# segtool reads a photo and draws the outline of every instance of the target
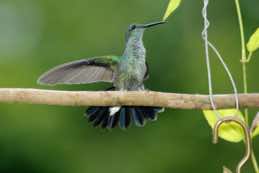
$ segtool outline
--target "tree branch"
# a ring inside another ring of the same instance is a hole
[[[114,106],[123,105],[154,106],[171,108],[180,109],[209,109],[211,108],[208,95],[190,94],[185,94],[169,93],[149,91],[133,91],[129,92],[113,91],[102,91],[98,92],[82,91],[60,91],[50,90],[30,89],[8,88],[0,89],[0,102],[5,103],[17,103],[40,104],[48,105],[69,106]],[[240,94],[239,96],[240,106],[243,107],[259,107],[259,94]],[[235,106],[234,96],[229,94],[222,95],[215,95],[215,103],[217,108],[231,108]]]

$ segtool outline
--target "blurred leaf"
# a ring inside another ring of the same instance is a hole
[[[253,52],[257,50],[259,47],[259,28],[257,28],[257,30],[252,35],[249,40],[247,44],[247,48],[249,52]]]
[[[220,126],[219,131],[219,137],[220,137],[225,140],[231,142],[241,142],[244,137],[244,133],[242,127],[238,124],[234,122],[228,122],[230,123],[225,123]],[[218,111],[222,117],[233,116],[237,116],[243,120],[244,120],[242,113],[238,110],[234,109],[221,109],[223,110],[218,110]],[[213,129],[218,119],[217,118],[216,114],[211,110],[203,110],[204,115],[209,125],[210,125]]]
[[[226,167],[224,165],[223,169],[223,173],[232,173],[232,171]]]
[[[258,135],[259,135],[259,112],[258,112],[255,117],[252,124],[251,128],[252,132],[252,136],[254,137]]]
[[[253,138],[254,137],[259,135],[259,126],[255,129],[254,130],[252,134]]]
[[[170,2],[169,3],[166,11],[163,18],[164,21],[178,8],[181,2],[181,0],[170,0]]]

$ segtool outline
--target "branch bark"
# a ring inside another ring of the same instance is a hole
[[[133,91],[129,92],[113,91],[102,91],[98,92],[82,91],[60,91],[52,90],[30,89],[8,88],[2,88],[0,91],[0,102],[5,103],[16,103],[39,104],[49,105],[66,106],[113,106],[126,105],[133,106],[131,105],[140,106],[154,106],[170,108],[181,109],[209,109],[211,108],[208,95],[192,94],[185,94],[171,93],[148,91]],[[218,108],[231,108],[235,106],[235,102],[234,95],[228,94],[220,95],[215,95],[215,103]],[[259,107],[259,94],[240,94],[239,96],[240,106],[243,107]]]

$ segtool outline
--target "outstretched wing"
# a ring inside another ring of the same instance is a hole
[[[53,85],[60,84],[82,84],[98,82],[113,82],[115,66],[116,66],[119,60],[119,57],[115,56],[106,56],[102,57],[97,57],[88,59],[84,59],[76,61],[74,61],[64,64],[57,66],[43,74],[38,80],[38,83],[41,84]]]

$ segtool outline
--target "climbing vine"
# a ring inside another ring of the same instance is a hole
[[[253,149],[252,140],[257,136],[259,136],[259,113],[255,116],[250,126],[249,115],[248,109],[244,109],[243,114],[239,109],[238,91],[233,77],[224,60],[219,52],[216,47],[209,41],[208,36],[208,30],[210,23],[208,19],[207,12],[207,8],[209,4],[209,0],[203,0],[202,16],[204,20],[204,29],[202,32],[202,38],[204,41],[205,53],[208,76],[208,81],[210,101],[212,110],[204,110],[203,113],[207,121],[213,130],[214,139],[214,143],[217,143],[218,136],[227,141],[230,142],[236,143],[244,141],[246,145],[246,151],[245,155],[242,159],[237,166],[236,171],[237,173],[241,172],[243,166],[250,158],[254,168],[255,173],[259,173],[258,164]],[[224,68],[230,80],[235,96],[236,107],[222,110],[218,110],[214,102],[212,79],[210,60],[209,54],[211,49],[217,56]],[[244,28],[240,4],[238,0],[234,0],[236,8],[237,13],[237,17],[239,25],[241,45],[241,58],[243,81],[243,93],[248,93],[247,72],[247,65],[252,58],[254,52],[259,49],[259,28],[252,34],[247,44],[246,43]],[[164,15],[163,20],[167,20],[170,15],[180,6],[182,0],[170,0],[166,11]],[[231,173],[231,170],[224,166],[223,171],[225,173]]]

